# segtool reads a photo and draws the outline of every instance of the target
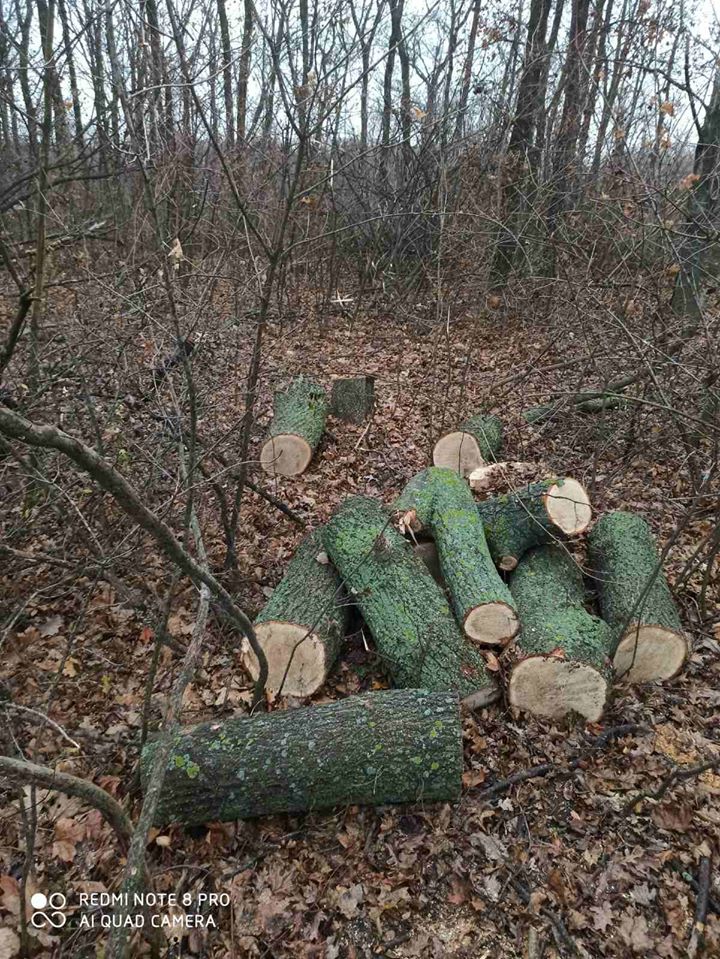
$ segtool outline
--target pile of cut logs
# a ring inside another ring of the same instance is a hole
[[[500,462],[503,429],[496,416],[476,415],[437,441],[432,465],[411,479],[391,506],[361,495],[345,499],[326,525],[306,536],[254,627],[270,667],[266,690],[274,696],[310,697],[321,689],[341,651],[351,604],[360,610],[393,688],[335,702],[198,726],[178,733],[156,820],[196,823],[351,804],[451,800],[460,795],[462,768],[460,704],[476,709],[500,700],[505,685],[510,706],[554,721],[574,714],[594,723],[601,718],[614,680],[635,683],[662,681],[677,675],[688,654],[688,645],[649,526],[638,514],[622,512],[607,513],[589,530],[593,511],[583,485],[570,477],[530,478],[532,465]],[[275,415],[260,460],[268,471],[294,475],[306,469],[323,433],[328,412],[359,424],[372,411],[373,380],[364,377],[334,384],[331,402],[319,385],[303,379],[276,396]],[[566,544],[587,534],[587,559],[581,566]],[[246,643],[242,661],[252,677],[258,676],[258,662]],[[149,769],[154,746],[146,747],[142,768]],[[490,496],[501,484],[509,491]],[[599,615],[590,611],[593,594]]]

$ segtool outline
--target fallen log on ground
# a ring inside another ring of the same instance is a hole
[[[330,704],[207,723],[177,733],[154,822],[159,825],[175,822],[190,824],[241,819],[272,814],[310,811],[336,806],[458,800],[461,790],[462,762],[462,732],[457,694],[419,690],[385,690],[348,698]],[[147,787],[146,774],[151,766],[155,745],[150,743],[143,752],[141,762],[143,788]]]
[[[358,377],[337,379],[333,381],[331,392],[330,409],[331,415],[345,422],[356,424],[363,423],[371,413],[374,406],[374,387],[375,379],[371,374]]]
[[[582,574],[573,559],[562,549],[552,545],[531,549],[520,561],[510,580],[511,589],[519,610],[522,629],[515,648],[521,658],[512,669],[509,684],[509,701],[513,705],[537,715],[555,719],[575,712],[594,722],[600,719],[607,699],[612,671],[609,657],[612,647],[612,632],[608,625],[584,609],[585,593]]]
[[[267,438],[260,452],[260,462],[264,470],[272,475],[294,476],[303,473],[307,468],[324,432],[329,405],[327,397],[322,387],[308,379],[298,378],[286,390],[276,392],[274,400],[274,413]]]
[[[652,533],[644,519],[636,514],[620,511],[607,514],[600,519],[589,536],[589,564],[597,591],[601,614],[615,632],[614,666],[618,678],[633,682],[646,682],[670,679],[681,670],[689,651],[675,603],[665,577]]]
[[[431,467],[413,477],[394,504],[394,510],[404,516],[414,532],[423,530],[431,534],[436,544],[441,572],[450,594],[456,617],[468,637],[481,644],[502,645],[510,641],[518,631],[519,625],[512,595],[495,568],[487,543],[478,509],[467,483],[453,470]]]
[[[302,541],[282,580],[255,621],[256,637],[266,656],[268,663],[267,689],[274,694],[302,697],[314,694],[324,683],[335,661],[347,626],[348,608],[341,591],[341,581],[325,554],[319,533],[314,532]],[[258,661],[248,643],[244,643],[242,659],[252,678],[258,679]]]
[[[533,483],[510,494],[487,499],[476,505],[485,529],[486,539],[494,562],[505,571],[513,570],[524,553],[530,548],[572,538],[585,532],[592,518],[592,511],[588,494],[582,484],[570,478],[560,478]]]
[[[547,421],[562,413],[595,413],[622,408],[628,406],[628,400],[622,396],[596,393],[592,394],[579,394],[575,396],[566,397],[554,403],[542,404],[522,412],[523,419],[530,425]]]
[[[352,599],[356,602],[374,638],[378,651],[397,686],[438,690],[457,690],[468,705],[477,707],[493,701],[498,697],[497,686],[487,671],[482,655],[462,634],[443,593],[422,562],[413,555],[412,547],[392,526],[390,513],[378,502],[365,497],[350,497],[342,504],[323,529],[323,540],[327,552],[343,579]]]
[[[486,463],[495,460],[502,446],[502,423],[497,416],[476,415],[463,422],[457,429],[446,434],[439,439],[433,448],[433,464],[437,467],[449,468],[465,476]]]

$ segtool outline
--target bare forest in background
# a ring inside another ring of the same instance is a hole
[[[720,825],[719,813],[673,826],[625,809],[570,813],[578,780],[553,775],[545,797],[458,814],[349,813],[161,836],[152,824],[157,795],[139,796],[137,757],[158,728],[263,708],[263,673],[254,684],[237,656],[304,531],[319,526],[349,492],[393,498],[454,423],[480,410],[504,420],[511,456],[582,477],[596,508],[642,510],[660,539],[673,590],[696,643],[688,674],[673,687],[620,694],[608,721],[636,731],[655,722],[718,742],[720,605],[720,29],[703,3],[638,0],[0,0],[0,787],[8,788],[0,819],[0,918],[17,920],[19,932],[0,939],[0,957],[166,955],[123,930],[40,934],[29,924],[30,894],[68,876],[114,890],[211,888],[233,893],[233,930],[189,935],[167,955],[403,959],[407,956],[685,956],[696,894],[682,877],[694,873],[697,850]],[[362,374],[375,376],[376,412],[363,428],[334,423],[303,482],[266,475],[258,461],[276,390],[302,374],[322,380]],[[588,746],[576,729],[567,740],[547,723],[520,729],[489,717],[466,719],[466,755],[478,758],[489,741],[495,778],[541,762],[567,768]],[[638,739],[601,774],[646,798],[668,773]],[[373,689],[382,674],[358,624],[348,661],[333,676],[337,694]],[[717,881],[709,911],[708,956],[720,947]],[[626,850],[624,866],[596,842],[601,833]],[[497,845],[481,858],[475,835],[488,831]],[[466,773],[470,799],[483,780]]]

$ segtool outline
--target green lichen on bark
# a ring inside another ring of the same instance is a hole
[[[414,509],[418,521],[433,537],[436,543],[442,576],[449,590],[457,619],[462,624],[471,610],[483,604],[501,602],[514,611],[515,605],[512,595],[495,568],[488,547],[482,522],[473,496],[466,482],[453,470],[437,467],[429,467],[411,479],[394,504],[394,510],[403,513]]]
[[[274,415],[268,431],[268,439],[278,436],[288,434],[300,436],[308,443],[312,450],[316,449],[324,432],[329,406],[328,398],[323,388],[311,380],[301,377],[291,383],[287,390],[275,392],[274,401]]]
[[[483,524],[488,546],[494,562],[499,565],[508,559],[519,560],[528,549],[565,539],[564,533],[549,519],[544,498],[554,484],[562,487],[563,479],[551,479],[530,484],[509,494],[490,498],[478,504],[477,508]]]
[[[462,732],[457,694],[394,689],[352,697],[330,704],[204,724],[180,731],[175,737],[174,752],[168,765],[155,821],[158,826],[172,822],[195,824],[211,821],[228,821],[278,813],[300,812],[353,804],[455,801],[460,797],[462,769]],[[145,790],[156,746],[150,743],[143,752],[141,762],[142,783]]]
[[[584,606],[586,597],[582,573],[573,559],[563,549],[552,546],[544,546],[527,551],[510,577],[510,588],[517,604],[523,630],[516,644],[524,656],[547,655],[561,650],[564,659],[592,666],[607,677],[611,672],[609,659],[613,645],[612,632],[605,622],[587,612]]]
[[[421,561],[414,556],[412,548],[392,526],[390,514],[379,502],[365,497],[351,497],[344,502],[323,529],[323,541],[327,551],[343,579],[352,599],[357,603],[374,638],[377,648],[397,686],[437,690],[454,689],[465,699],[487,689],[488,697],[494,694],[495,684],[487,672],[483,658],[461,633],[441,589]]]
[[[503,437],[503,429],[501,420],[496,415],[489,415],[477,414],[464,421],[459,427],[460,431],[468,433],[474,437],[478,444],[481,455],[486,462],[495,461],[502,447]]]
[[[662,569],[653,534],[644,519],[637,514],[621,511],[604,514],[595,526],[588,537],[590,571],[597,591],[601,615],[613,627],[616,644],[621,638],[621,632],[630,623],[659,626],[681,633],[682,627],[676,605]]]
[[[346,628],[348,615],[347,600],[342,596],[341,579],[330,562],[318,562],[317,557],[325,551],[319,531],[315,531],[304,538],[297,550],[281,581],[255,621],[255,625],[273,621],[294,623],[311,631],[324,642],[329,667],[335,659]]]
[[[331,393],[330,410],[332,415],[346,422],[357,424],[362,423],[372,411],[374,404],[374,377],[367,375],[362,377],[338,379],[333,382]]]

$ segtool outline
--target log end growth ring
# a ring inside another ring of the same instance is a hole
[[[435,445],[433,452],[433,464],[437,467],[447,468],[466,476],[485,464],[477,440],[469,433],[461,431],[454,431],[440,438]]]
[[[509,701],[513,706],[550,719],[558,719],[567,715],[571,710],[583,716],[590,722],[597,722],[601,718],[608,694],[608,682],[601,672],[591,666],[551,656],[530,656],[516,665],[511,675],[509,687]]]
[[[255,626],[257,639],[264,651],[268,662],[268,675],[267,688],[271,693],[286,696],[305,697],[313,695],[324,683],[327,675],[326,648],[318,636],[303,626],[290,622],[268,621]],[[259,671],[257,660],[249,645],[245,644],[243,650],[243,663],[253,680],[257,680]]]
[[[476,606],[465,616],[464,629],[466,635],[479,644],[488,645],[505,645],[515,636],[519,628],[519,621],[516,613],[507,603],[497,601]]]
[[[680,672],[689,652],[686,638],[681,634],[669,629],[655,625],[644,625],[639,627],[633,626],[626,631],[618,646],[614,656],[614,667],[618,681],[636,683],[668,680]]]
[[[303,473],[307,468],[312,458],[313,450],[307,441],[301,436],[289,433],[272,436],[264,443],[260,455],[260,463],[264,470],[272,475],[296,476]]]
[[[584,532],[589,525],[592,517],[592,510],[588,494],[582,484],[573,479],[567,478],[560,483],[556,483],[549,487],[545,495],[545,505],[548,516],[552,523],[560,529],[567,537],[576,536]]]

